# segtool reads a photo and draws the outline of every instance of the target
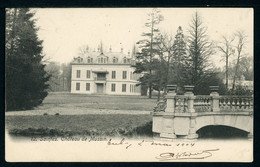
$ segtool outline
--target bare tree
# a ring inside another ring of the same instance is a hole
[[[222,40],[217,47],[217,49],[221,51],[224,54],[226,66],[225,67],[225,71],[226,85],[226,89],[228,89],[228,71],[229,57],[234,54],[235,50],[233,48],[232,43],[234,40],[234,36],[232,37],[228,37],[224,36],[223,35]]]
[[[89,46],[88,45],[84,45],[79,48],[79,52],[78,52],[80,56],[82,56],[86,54],[88,51],[89,53]]]
[[[158,46],[157,44],[158,50],[158,54],[160,58],[161,63],[161,67],[162,66],[166,65],[165,70],[166,68],[164,76],[165,82],[164,88],[164,92],[165,94],[167,89],[166,89],[169,79],[169,75],[172,59],[174,55],[174,40],[173,36],[166,33],[162,33],[161,36],[160,41]],[[159,82],[162,83],[162,81]],[[161,78],[162,80],[162,77]],[[159,93],[160,95],[160,92]]]
[[[238,38],[238,42],[236,46],[235,46],[237,54],[237,61],[236,65],[235,72],[233,79],[232,90],[233,91],[235,87],[235,84],[239,69],[240,61],[240,60],[243,55],[243,49],[245,48],[246,40],[247,36],[246,35],[243,31],[238,31],[234,34],[236,35],[234,36]]]
[[[137,58],[144,63],[141,66],[142,69],[145,65],[146,67],[145,71],[146,70],[149,71],[149,76],[147,79],[149,90],[149,98],[153,97],[152,96],[152,73],[151,64],[153,60],[156,50],[154,46],[157,45],[157,41],[159,36],[159,31],[158,26],[161,21],[163,21],[163,17],[160,12],[160,11],[156,9],[151,9],[153,10],[149,13],[148,14],[148,18],[146,24],[145,22],[145,26],[149,29],[148,31],[143,33],[142,36],[144,36],[146,39],[141,40],[136,43],[139,44],[139,45],[141,49],[141,53],[138,53],[138,54]]]

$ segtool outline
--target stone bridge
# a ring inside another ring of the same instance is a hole
[[[222,125],[231,127],[236,128],[248,132],[248,138],[253,136],[253,96],[219,96],[217,86],[210,86],[211,92],[209,96],[199,95],[194,96],[193,91],[194,86],[185,86],[185,91],[186,91],[184,95],[176,95],[176,85],[168,85],[168,92],[165,99],[158,102],[157,105],[152,113],[153,117],[153,133],[161,138],[166,138],[170,139],[179,138],[185,138],[194,139],[199,137],[196,133],[200,128],[207,126],[211,126]]]

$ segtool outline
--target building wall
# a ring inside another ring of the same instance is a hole
[[[124,95],[141,95],[141,93],[140,86],[136,87],[136,83],[138,83],[137,78],[138,80],[138,75],[133,73],[135,69],[136,68],[132,67],[128,64],[123,65],[123,64],[90,64],[73,64],[72,67],[71,91],[71,93],[92,94],[97,93],[97,83],[100,83],[104,85],[103,87],[104,89],[103,93],[105,94]],[[98,81],[94,79],[97,77],[97,71],[106,71],[106,80],[104,81]],[[111,92],[111,86],[114,82],[115,86],[115,92]],[[126,92],[122,92],[122,84],[126,84]],[[112,71],[116,71],[116,77],[114,80],[112,77]],[[123,79],[123,71],[127,71],[127,75],[126,79]],[[86,83],[90,83],[90,89],[88,92],[86,89]],[[80,90],[76,90],[76,83],[80,83]],[[77,70],[80,70],[80,78],[77,78]],[[87,78],[87,70],[90,70],[90,78]]]

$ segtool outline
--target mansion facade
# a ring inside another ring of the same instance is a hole
[[[109,52],[104,53],[102,52],[88,52],[83,56],[75,58],[72,63],[71,89],[71,93],[88,94],[99,94],[122,95],[141,95],[141,86],[137,86],[140,74],[134,74],[135,68],[135,61],[132,54],[130,57],[130,53],[126,54],[123,53],[123,49],[121,49],[121,52],[111,52],[111,48]]]

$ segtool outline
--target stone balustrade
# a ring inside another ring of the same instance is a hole
[[[188,112],[192,113],[195,112],[219,112],[220,110],[239,111],[246,111],[253,110],[253,97],[251,96],[220,96],[218,92],[218,86],[210,86],[210,91],[211,91],[210,95],[194,95],[193,92],[194,86],[188,85],[184,86],[185,90],[185,94],[183,95],[177,95],[176,92],[177,86],[175,85],[168,85],[168,92],[165,99],[159,101],[154,109],[154,112],[171,112],[169,113],[175,112],[179,113]]]
[[[251,96],[221,96],[219,101],[220,105],[219,106],[221,110],[225,110],[240,111],[242,110],[243,111],[253,110],[253,97]]]

